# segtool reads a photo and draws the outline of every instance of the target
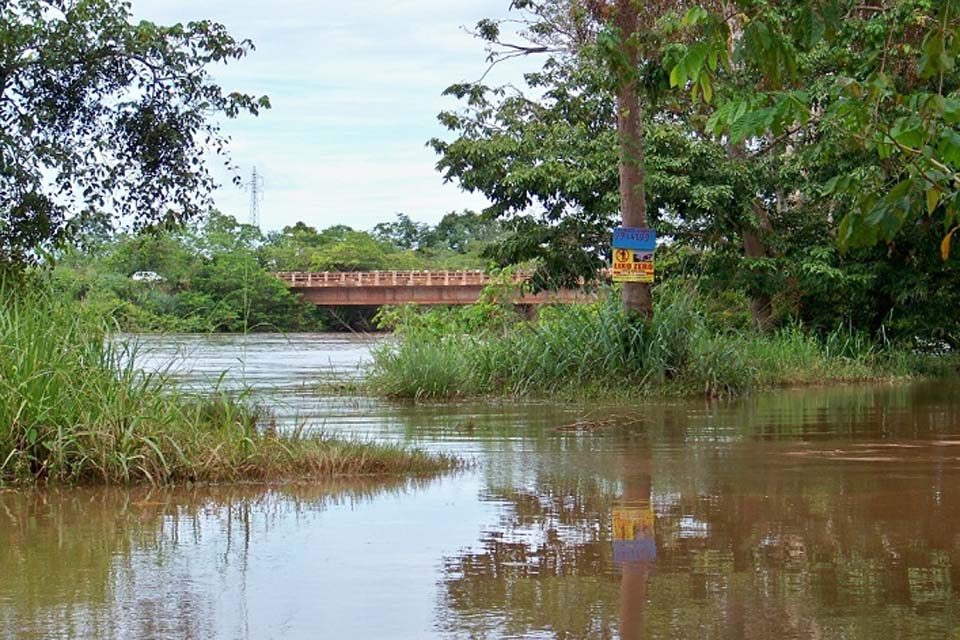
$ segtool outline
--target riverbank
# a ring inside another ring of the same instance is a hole
[[[62,302],[44,293],[17,297],[6,292],[0,314],[0,483],[24,484],[39,483],[171,484],[189,482],[279,481],[376,474],[433,474],[459,465],[454,458],[390,445],[344,440],[303,428],[291,430],[273,428],[270,413],[240,395],[223,393],[200,395],[181,392],[166,372],[143,373],[134,366],[136,344],[107,339],[109,327],[81,304]]]
[[[98,635],[113,638],[185,637],[223,639],[269,637],[281,628],[286,638],[314,638],[322,628],[355,638],[454,636],[589,636],[588,629],[618,629],[621,597],[623,566],[614,555],[612,517],[618,508],[649,500],[657,547],[648,580],[645,616],[663,637],[696,637],[705,625],[726,620],[731,595],[725,589],[703,589],[704,567],[750,610],[772,611],[775,623],[802,606],[806,624],[870,639],[895,626],[912,639],[944,638],[956,625],[957,595],[941,587],[958,563],[954,532],[960,529],[960,470],[951,464],[960,436],[960,387],[955,384],[852,385],[757,394],[727,402],[705,402],[702,398],[598,403],[535,401],[410,403],[311,396],[309,367],[328,356],[340,358],[340,335],[322,343],[299,335],[286,353],[274,349],[283,336],[207,336],[202,349],[176,335],[142,345],[160,356],[187,353],[178,383],[187,387],[243,359],[251,382],[287,406],[276,408],[279,423],[308,405],[289,406],[294,393],[310,394],[314,413],[327,416],[326,430],[458,453],[475,464],[439,478],[373,477],[263,486],[246,484],[190,485],[168,488],[83,486],[0,491],[0,574],[0,626],[27,640]],[[909,598],[934,605],[903,612]],[[291,367],[293,350],[315,356]],[[731,560],[737,546],[750,552],[742,564]],[[733,619],[727,637],[736,637],[744,625]],[[359,348],[351,352],[355,365],[368,356]],[[777,580],[801,587],[769,590]],[[778,624],[762,640],[784,636]],[[915,584],[905,581],[909,571],[925,579]],[[369,611],[390,611],[385,618],[363,614]],[[235,368],[226,383],[241,377]]]
[[[721,397],[786,386],[911,379],[958,374],[957,355],[922,354],[909,345],[894,345],[843,327],[819,336],[795,324],[764,335],[749,329],[725,327],[710,316],[697,292],[680,288],[660,288],[653,323],[641,323],[625,314],[614,294],[594,304],[542,308],[534,321],[523,321],[509,306],[479,305],[471,311],[400,309],[385,317],[395,333],[393,338],[375,349],[366,382],[369,392],[388,397],[433,399],[492,396],[541,396],[573,398],[698,395]]]

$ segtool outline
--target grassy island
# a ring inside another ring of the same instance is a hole
[[[461,309],[399,308],[384,314],[384,322],[395,330],[394,338],[376,350],[368,379],[370,389],[387,396],[402,398],[446,398],[462,396],[539,396],[584,397],[705,394],[711,396],[729,396],[759,389],[796,385],[898,379],[957,373],[957,359],[952,355],[922,352],[910,344],[894,344],[843,326],[820,334],[793,323],[765,334],[744,323],[730,323],[730,309],[719,310],[693,288],[665,285],[658,288],[653,322],[647,323],[627,315],[614,292],[606,294],[597,303],[542,308],[534,320],[523,320],[511,306],[488,303]]]
[[[454,459],[396,446],[348,441],[305,430],[280,431],[269,426],[269,413],[226,394],[194,396],[177,390],[167,375],[142,373],[133,366],[133,345],[109,339],[108,326],[78,303],[60,302],[51,294],[6,295],[0,313],[0,483],[76,482],[168,484],[186,482],[274,481],[368,474],[435,473],[457,465]]]

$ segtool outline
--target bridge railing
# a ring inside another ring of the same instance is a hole
[[[441,286],[480,286],[488,284],[493,278],[488,274],[478,270],[468,271],[375,271],[353,272],[277,272],[273,274],[293,287],[350,287]],[[514,282],[522,282],[529,278],[528,274],[514,274]]]

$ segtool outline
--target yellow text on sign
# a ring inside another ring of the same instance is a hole
[[[654,279],[654,271],[653,252],[637,251],[631,249],[615,248],[613,258],[613,282],[641,282],[652,283]]]
[[[613,508],[613,540],[632,540],[642,537],[653,537],[654,513],[650,507],[618,507]]]

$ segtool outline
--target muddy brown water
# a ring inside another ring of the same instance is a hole
[[[170,367],[186,386],[228,385],[272,403],[282,424],[310,424],[330,432],[454,452],[476,463],[470,469],[430,480],[359,480],[270,487],[0,490],[0,638],[554,638],[957,639],[960,627],[960,385],[945,383],[787,390],[730,402],[673,399],[604,406],[541,402],[401,405],[348,396],[320,397],[316,380],[354,377],[371,344],[360,337],[286,336],[144,338],[143,367]]]

